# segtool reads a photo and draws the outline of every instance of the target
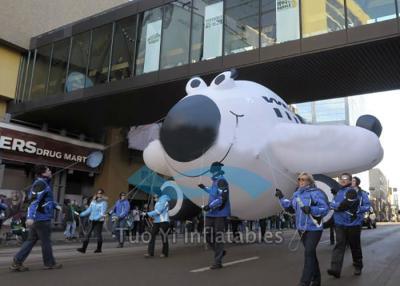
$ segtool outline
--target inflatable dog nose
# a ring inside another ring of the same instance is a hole
[[[168,113],[162,126],[160,132],[160,141],[167,154],[173,159],[180,162],[187,162],[195,160],[204,154],[213,144],[217,138],[219,128],[221,119],[221,114],[216,104],[209,98],[203,95],[194,95],[186,98],[177,103]]]
[[[379,137],[380,137],[382,130],[382,126],[380,122],[375,116],[369,115],[362,115],[357,119],[356,126],[369,130],[374,133]]]

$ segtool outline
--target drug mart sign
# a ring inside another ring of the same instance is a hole
[[[90,143],[50,133],[37,130],[14,124],[0,122],[0,158],[8,160],[37,164],[45,164],[51,166],[64,168],[67,167],[72,169],[91,172],[96,171],[86,166],[86,160],[89,154],[94,151],[102,151],[106,148],[100,144]]]

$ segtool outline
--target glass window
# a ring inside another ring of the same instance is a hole
[[[304,103],[296,104],[297,113],[296,111],[296,113],[300,115],[306,122],[311,123],[313,122],[313,109],[311,101],[306,103]]]
[[[27,60],[25,76],[25,81],[23,84],[23,89],[22,91],[23,95],[23,99],[25,100],[29,99],[30,89],[32,77],[32,72],[34,55],[34,51],[29,51]]]
[[[132,16],[116,22],[114,37],[114,41],[112,60],[112,64],[110,77],[110,81],[118,80],[131,77],[133,70],[133,60],[136,38],[136,16]]]
[[[87,78],[86,73],[87,68],[89,51],[90,39],[90,31],[83,33],[73,36],[72,43],[71,53],[66,86],[66,91],[69,92],[86,87],[94,86],[91,80]]]
[[[191,6],[180,2],[174,2],[163,7],[163,30],[161,58],[161,69],[171,68],[171,67],[183,65],[188,63],[189,57],[190,27],[190,20],[191,14],[190,10]]]
[[[316,122],[332,122],[345,121],[346,119],[346,103],[344,98],[338,98],[336,99],[327,100],[319,101],[315,102],[315,110]]]
[[[347,0],[348,27],[354,27],[367,24],[379,22],[391,19],[396,18],[396,11],[395,2],[392,0]]]
[[[224,54],[227,55],[252,50],[259,47],[259,0],[233,0],[225,2],[225,20],[224,27],[225,25],[224,50],[225,50]]]
[[[264,47],[276,44],[299,39],[300,37],[300,29],[299,6],[299,1],[295,0],[261,0],[262,9],[261,22],[261,46]]]
[[[138,46],[136,60],[136,74],[138,75],[150,72],[159,70],[160,51],[161,43],[162,21],[162,7],[153,9],[140,14],[139,21],[139,25]]]
[[[191,57],[191,62],[194,63],[202,60],[206,60],[222,56],[223,25],[223,1],[217,0],[194,0],[193,3],[192,36]]]
[[[303,37],[308,37],[341,30],[345,29],[345,21],[344,0],[302,0],[302,31]]]
[[[51,44],[38,48],[36,54],[36,60],[34,68],[34,72],[32,80],[31,95],[30,99],[36,99],[42,97],[46,95],[46,88],[48,77],[50,61],[52,45]]]
[[[53,57],[52,55],[50,74],[47,95],[53,95],[58,93],[62,93],[64,92],[66,77],[66,71],[68,60],[69,51],[70,43],[70,38],[54,43],[53,50]]]
[[[92,81],[94,85],[104,83],[108,81],[108,77],[110,53],[112,32],[112,24],[108,24],[101,27],[97,28],[92,31],[92,38],[89,65],[88,76]]]

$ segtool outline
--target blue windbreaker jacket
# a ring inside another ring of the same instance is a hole
[[[130,209],[130,205],[128,200],[126,199],[122,200],[118,200],[116,203],[113,208],[113,212],[112,213],[118,217],[118,218],[123,219],[129,214]]]
[[[158,200],[155,205],[154,210],[147,213],[148,215],[149,216],[154,218],[154,223],[169,222],[169,213],[168,215],[170,198],[168,195],[164,194]]]
[[[220,189],[218,186],[219,181],[223,180],[227,183],[227,182],[223,175],[218,175],[220,176],[212,177],[212,187],[203,189],[209,194],[209,199],[208,204],[210,208],[206,215],[208,217],[227,217],[231,215],[231,209],[229,195],[229,189],[228,184],[225,189]],[[227,199],[222,209],[221,209],[223,202],[223,195],[227,195]]]
[[[53,197],[52,188],[50,184],[50,179],[47,179],[39,177],[34,182],[29,193],[29,198],[32,200],[28,208],[27,219],[31,219],[35,221],[49,221],[53,218],[54,214],[54,210],[57,206],[57,203],[55,203]]]
[[[103,198],[98,200],[93,200],[88,208],[79,215],[82,217],[90,215],[89,216],[89,220],[92,221],[104,221],[104,220],[106,213],[108,204],[107,203],[107,199]]]

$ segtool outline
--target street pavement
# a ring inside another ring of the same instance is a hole
[[[259,285],[284,286],[297,285],[303,265],[303,250],[302,246],[296,251],[292,251],[297,242],[288,245],[294,231],[287,231],[282,234],[283,243],[277,244],[254,243],[250,244],[230,244],[226,246],[227,254],[224,260],[225,267],[220,270],[207,270],[212,260],[212,251],[204,249],[203,243],[185,244],[182,237],[178,238],[176,243],[170,245],[170,258],[159,258],[161,244],[156,245],[156,257],[149,259],[142,257],[146,252],[146,245],[142,243],[127,244],[125,248],[117,249],[115,242],[108,242],[104,244],[104,250],[102,254],[94,254],[95,242],[91,242],[87,254],[81,254],[76,252],[77,243],[58,245],[54,245],[54,252],[58,262],[63,264],[63,269],[57,270],[42,270],[41,252],[40,247],[36,247],[25,263],[31,271],[21,273],[9,272],[8,267],[17,248],[0,248],[0,282],[2,286],[23,285],[54,285],[58,286],[71,285],[94,285],[98,286],[107,285],[181,285],[185,284],[206,286],[213,285]],[[332,247],[329,243],[329,231],[325,231],[318,249],[318,254],[322,275],[322,285],[359,285],[390,286],[399,285],[400,277],[400,224],[381,224],[374,230],[363,230],[362,235],[364,262],[363,276],[353,276],[353,270],[350,251],[346,252],[344,266],[341,279],[330,278],[325,271],[329,267]]]

